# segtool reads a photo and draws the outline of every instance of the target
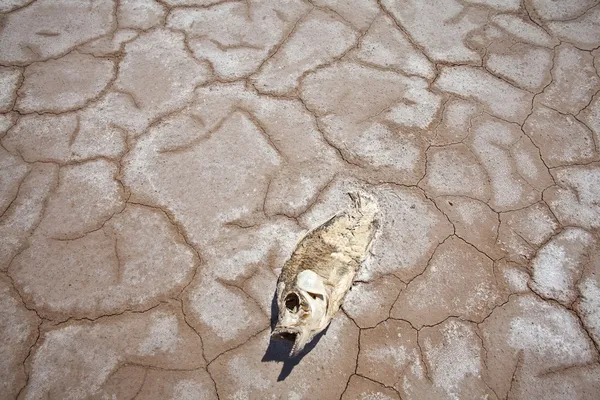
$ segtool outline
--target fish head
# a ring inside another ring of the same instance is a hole
[[[290,355],[297,356],[311,340],[329,324],[331,318],[328,314],[329,295],[321,278],[313,271],[305,270],[300,273],[291,288],[286,289],[285,284],[281,283],[280,292],[278,297],[279,315],[278,322],[272,334],[273,338],[287,340],[294,342]]]

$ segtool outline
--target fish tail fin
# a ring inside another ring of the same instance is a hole
[[[350,215],[354,214],[354,218],[356,218],[357,226],[363,226],[362,229],[369,230],[373,233],[380,228],[380,220],[379,207],[377,202],[373,196],[362,191],[356,191],[348,193],[353,203],[350,211]]]
[[[374,219],[378,212],[378,206],[376,201],[371,195],[361,191],[356,191],[354,192],[349,192],[348,194],[352,201],[352,205],[354,209],[358,211],[361,215],[370,217]]]

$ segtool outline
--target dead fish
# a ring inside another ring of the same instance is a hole
[[[352,200],[352,206],[344,212],[335,215],[327,221],[304,236],[287,262],[283,266],[277,285],[278,322],[272,333],[272,338],[289,340],[294,342],[289,356],[295,356],[320,332],[325,329],[341,306],[345,295],[351,287],[355,276],[361,264],[367,256],[378,226],[378,205],[367,193],[348,193]]]

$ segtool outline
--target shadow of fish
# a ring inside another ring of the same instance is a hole
[[[353,280],[361,264],[367,256],[378,226],[378,205],[367,193],[348,193],[352,200],[352,206],[347,210],[337,214],[302,238],[290,258],[283,267],[278,280],[276,297],[278,306],[278,321],[272,333],[272,338],[293,341],[290,356],[295,356],[319,333],[325,329],[341,306],[345,295],[352,285]]]

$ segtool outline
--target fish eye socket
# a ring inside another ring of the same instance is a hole
[[[308,292],[307,292],[310,297],[315,300],[317,299],[321,299],[322,301],[323,297],[323,296],[319,294]]]
[[[298,310],[300,305],[300,300],[298,296],[294,293],[290,293],[286,296],[285,301],[285,305],[288,310],[294,312],[295,314]]]

